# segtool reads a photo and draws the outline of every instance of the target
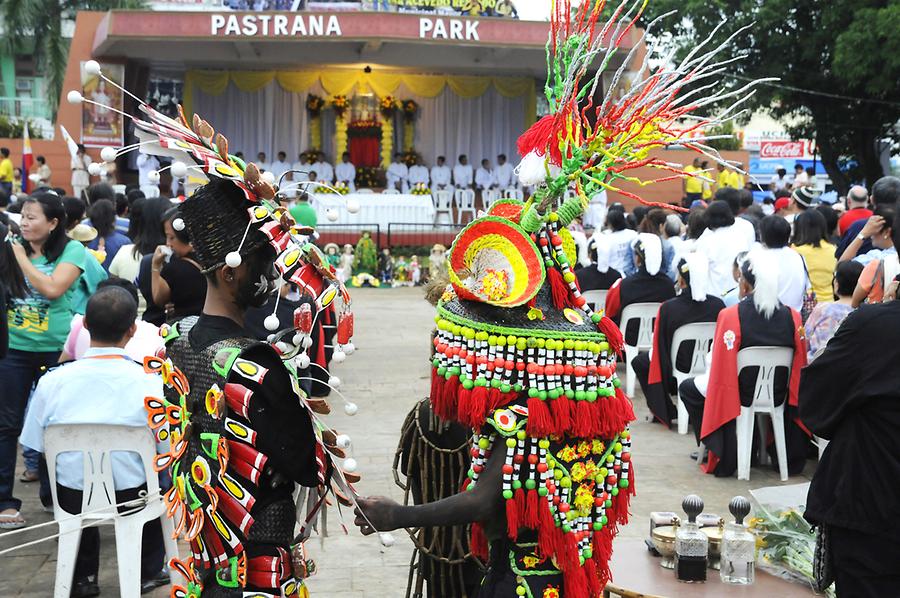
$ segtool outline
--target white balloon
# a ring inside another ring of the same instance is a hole
[[[99,163],[91,162],[88,167],[88,171],[91,176],[99,176],[101,171],[101,167]]]
[[[186,225],[185,224],[184,220],[181,218],[176,218],[172,220],[172,225],[175,231],[180,231],[184,230]]]
[[[294,362],[295,366],[299,369],[305,369],[309,367],[310,363],[310,358],[308,354],[304,353],[300,353],[295,357]]]
[[[150,171],[148,174],[148,180],[149,180],[151,184],[155,184],[159,183],[160,179],[160,175],[159,171],[153,170],[155,171]]]
[[[343,434],[339,434],[336,438],[336,444],[339,448],[346,449],[351,446],[351,439],[349,435]]]
[[[264,326],[267,330],[271,331],[275,331],[279,329],[280,323],[278,318],[276,314],[271,314],[264,319]]]
[[[353,458],[348,458],[343,461],[342,468],[346,473],[351,473],[355,472],[358,467],[357,461]]]
[[[173,177],[180,178],[186,176],[187,172],[187,167],[185,163],[181,161],[173,161],[170,169]]]
[[[116,160],[117,152],[115,148],[107,146],[107,147],[102,148],[100,155],[102,160],[106,162],[112,162]]]
[[[354,214],[358,213],[360,209],[360,204],[358,200],[352,198],[348,198],[346,202],[346,208],[349,213]]]
[[[303,342],[305,337],[306,336],[301,333],[297,332],[299,333],[294,334],[292,341],[294,345],[299,346],[305,348],[307,347],[303,347]]]
[[[339,219],[339,214],[337,210],[333,208],[328,208],[326,211],[326,217],[329,221],[334,222]]]
[[[84,68],[85,72],[90,75],[95,76],[101,74],[101,69],[100,64],[94,60],[90,60],[84,63]]]
[[[335,350],[332,356],[332,362],[337,363],[343,363],[346,359],[346,355],[343,351]]]
[[[67,101],[71,104],[79,104],[83,102],[83,97],[81,93],[75,90],[72,90],[67,93]]]
[[[30,174],[28,178],[29,178],[30,181],[35,182],[39,182],[40,180],[40,175],[36,174]]]
[[[335,388],[339,388],[341,384],[341,381],[339,377],[335,376],[330,376],[328,380],[328,384],[332,387]]]
[[[305,335],[302,341],[302,346],[304,349],[308,349],[312,346],[313,342],[310,336],[309,335]]]
[[[393,534],[389,533],[379,533],[379,539],[381,543],[384,547],[389,548],[394,545],[395,541]]]
[[[267,336],[267,341],[268,343],[272,343],[275,341],[276,337],[276,335],[275,334],[271,334]]]
[[[358,408],[357,404],[353,403],[346,403],[344,407],[345,414],[349,416],[353,416],[358,412]]]
[[[280,341],[276,343],[276,347],[282,354],[286,354],[290,351],[291,347],[288,343],[281,341]]]
[[[232,268],[236,268],[240,266],[242,262],[242,258],[240,254],[236,251],[232,251],[227,254],[225,261],[228,266]]]
[[[342,347],[346,355],[352,355],[355,351],[356,350],[355,345],[351,342],[346,344]]]
[[[261,179],[266,182],[270,184],[274,185],[276,181],[275,177],[273,173],[269,171],[268,171],[261,173]]]

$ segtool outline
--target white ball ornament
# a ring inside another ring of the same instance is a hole
[[[173,161],[170,170],[173,177],[180,178],[186,176],[187,172],[187,167],[185,163],[181,161]]]
[[[271,344],[272,343],[276,341],[274,340],[278,337],[274,334],[271,334],[267,336],[267,342]]]
[[[379,539],[381,543],[384,547],[389,548],[394,545],[395,541],[393,534],[389,533],[379,533]]]
[[[225,260],[226,265],[232,268],[236,268],[240,266],[242,262],[242,258],[238,251],[232,251],[227,254]]]
[[[175,218],[172,222],[173,229],[177,231],[181,231],[185,229],[185,223],[183,219],[181,218]]]
[[[278,341],[275,345],[279,352],[283,354],[287,353],[290,351],[291,347],[288,343],[282,341]]]
[[[351,445],[351,439],[349,435],[343,434],[338,434],[335,441],[337,447],[344,449],[348,449]]]
[[[305,369],[309,367],[310,363],[310,358],[308,354],[304,353],[300,353],[295,357],[294,362],[295,366],[300,369]]]
[[[331,222],[336,222],[339,218],[339,214],[337,210],[333,208],[328,208],[326,211],[326,218]]]
[[[302,335],[304,334],[297,332],[299,333],[294,334],[293,338],[292,339],[293,344],[297,346],[303,346],[303,342],[305,335]]]
[[[107,147],[102,148],[100,155],[102,160],[106,162],[112,162],[116,160],[117,152],[115,148],[107,146]]]
[[[308,349],[312,346],[313,342],[310,336],[309,335],[305,335],[303,339],[301,344],[302,348],[307,349]]]
[[[343,363],[346,359],[346,355],[343,351],[335,350],[332,355],[332,361],[335,363]]]
[[[95,162],[91,162],[88,167],[88,171],[91,176],[99,176],[101,172],[101,168],[100,164]]]
[[[148,174],[148,179],[151,184],[158,184],[160,180],[160,175],[159,171],[155,170],[154,171],[150,171]]]
[[[334,388],[339,388],[341,385],[341,381],[339,377],[335,376],[330,376],[328,380],[329,387],[330,386]]]
[[[271,314],[264,319],[264,326],[267,330],[271,331],[275,331],[279,329],[280,323],[278,318],[276,314]]]
[[[351,214],[355,214],[359,212],[361,207],[359,201],[352,198],[348,198],[346,202],[346,207],[347,211]]]
[[[266,171],[261,174],[261,179],[273,186],[276,182],[274,174],[270,171]]]
[[[72,90],[68,92],[66,97],[68,102],[71,104],[79,104],[83,102],[83,97],[81,93],[76,90]]]
[[[346,415],[351,416],[355,415],[358,411],[358,405],[354,403],[346,403],[344,407],[344,411]]]
[[[84,67],[85,73],[89,75],[96,76],[101,73],[101,66],[96,60],[90,60],[84,63]]]
[[[342,347],[345,354],[349,356],[353,354],[356,350],[355,345],[351,342],[346,344]]]
[[[348,458],[343,461],[342,467],[343,470],[348,473],[352,473],[356,471],[358,467],[357,461],[353,458]]]

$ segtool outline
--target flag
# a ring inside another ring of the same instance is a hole
[[[21,181],[23,195],[29,193],[29,175],[33,162],[33,156],[29,134],[28,123],[25,121],[23,132],[22,172]]]
[[[77,154],[78,149],[78,145],[71,136],[65,127],[60,123],[59,127],[65,141],[67,145],[67,148],[70,154],[71,158],[75,158]]]

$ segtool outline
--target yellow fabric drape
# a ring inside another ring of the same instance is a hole
[[[188,116],[192,115],[193,93],[195,87],[208,95],[217,96],[225,92],[230,81],[243,92],[257,92],[275,79],[284,90],[294,93],[304,93],[318,81],[327,94],[334,95],[350,95],[357,86],[371,88],[373,92],[380,96],[394,95],[401,84],[418,96],[433,98],[441,94],[447,85],[455,95],[465,98],[476,98],[487,92],[491,85],[503,96],[509,98],[524,97],[526,128],[536,121],[535,80],[525,77],[491,77],[456,75],[429,75],[390,73],[367,73],[349,70],[298,71],[211,71],[191,70],[185,75],[184,108]]]

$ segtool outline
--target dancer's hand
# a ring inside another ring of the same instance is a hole
[[[355,515],[354,523],[359,527],[363,535],[370,535],[377,532],[387,532],[398,528],[397,517],[397,512],[401,505],[386,497],[376,496],[365,498],[361,497],[357,498],[357,506],[354,511]]]

